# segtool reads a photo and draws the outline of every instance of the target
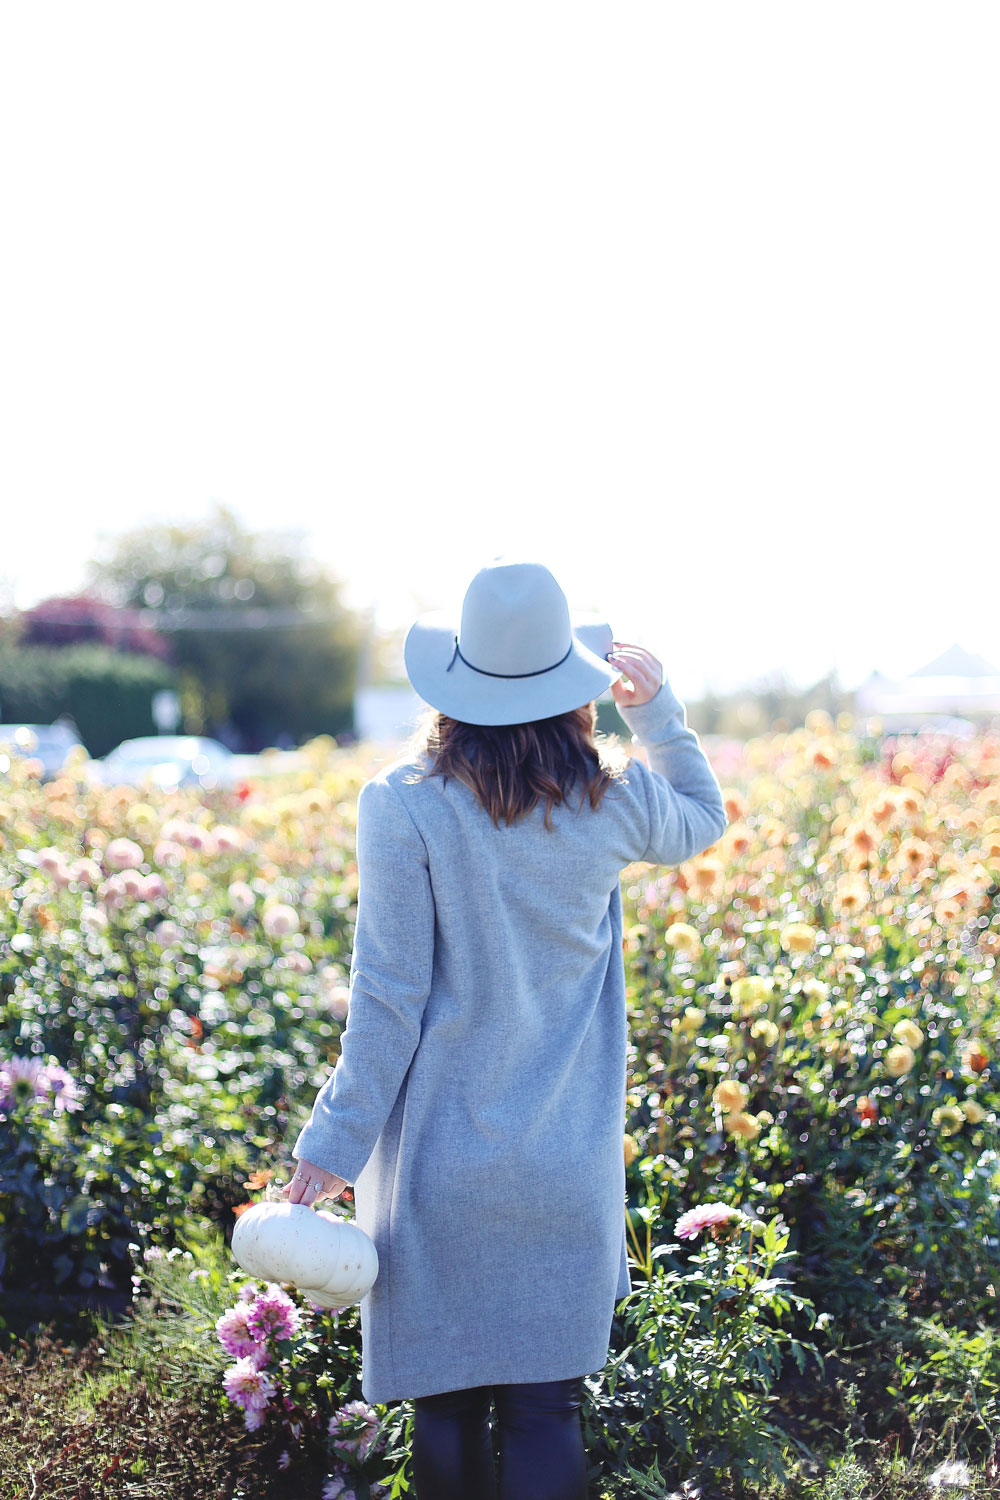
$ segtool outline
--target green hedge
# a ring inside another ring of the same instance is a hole
[[[62,713],[70,714],[91,756],[103,756],[125,739],[157,732],[151,713],[151,697],[158,689],[176,687],[174,669],[151,657],[118,652],[105,645],[82,644],[68,647],[29,646],[0,648],[0,723],[49,723]]]

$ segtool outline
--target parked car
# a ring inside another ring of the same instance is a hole
[[[233,753],[220,742],[209,737],[160,735],[134,738],[124,741],[94,766],[96,777],[105,784],[138,786],[149,782],[163,789],[197,786],[207,789],[232,786],[235,778]]]
[[[40,759],[43,769],[42,780],[51,780],[61,771],[71,750],[82,743],[71,724],[61,720],[51,724],[0,724],[0,749],[8,748],[22,757]]]
[[[976,734],[976,723],[964,718],[940,713],[923,713],[911,716],[898,713],[887,713],[879,716],[882,721],[881,737],[885,739],[907,736],[941,736],[962,739],[970,738]]]

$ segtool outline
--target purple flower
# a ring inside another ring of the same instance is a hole
[[[38,1078],[40,1089],[51,1096],[56,1113],[81,1109],[83,1091],[69,1072],[58,1064],[48,1064],[41,1069]]]
[[[288,1295],[275,1283],[270,1283],[265,1292],[259,1294],[250,1306],[247,1316],[247,1329],[256,1340],[263,1341],[270,1333],[279,1338],[289,1338],[298,1331],[301,1324],[301,1312]]]
[[[14,1056],[0,1064],[0,1106],[15,1106],[20,1103],[45,1100],[53,1102],[56,1113],[82,1108],[82,1091],[70,1074],[58,1064],[44,1064],[36,1057]]]
[[[43,1073],[43,1065],[38,1058],[15,1056],[0,1064],[0,1105],[15,1105],[38,1097],[44,1090],[44,1083],[39,1081]]]
[[[246,1409],[244,1412],[244,1423],[246,1431],[256,1431],[263,1425],[266,1419],[265,1412],[263,1409]]]

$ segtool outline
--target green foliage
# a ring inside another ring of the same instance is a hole
[[[273,745],[283,733],[297,742],[320,733],[335,735],[352,730],[354,691],[363,624],[340,600],[340,585],[311,560],[298,533],[255,534],[245,529],[229,508],[218,505],[209,519],[188,525],[159,525],[139,528],[111,540],[106,556],[91,566],[93,582],[118,604],[154,609],[157,628],[169,634],[173,659],[181,678],[186,731],[200,733],[230,723],[242,733],[248,750]]]
[[[173,1243],[195,1213],[228,1228],[236,1205],[247,1201],[247,1180],[260,1165],[271,1171],[328,1072],[342,1024],[329,1009],[329,979],[347,973],[352,897],[342,872],[329,860],[266,882],[240,851],[215,854],[210,888],[175,871],[169,897],[97,908],[85,885],[53,890],[35,867],[37,853],[26,846],[5,852],[0,883],[0,1060],[32,1056],[68,1069],[80,1091],[80,1109],[56,1114],[45,1097],[31,1094],[9,1109],[0,1137],[0,1308],[23,1322],[65,1316],[127,1286],[134,1253],[152,1243]],[[301,915],[301,932],[273,939],[263,927],[263,898],[288,900]],[[253,883],[254,910],[234,910],[228,886],[238,879]],[[217,815],[237,816],[238,802],[219,793]],[[45,899],[61,916],[47,923],[36,916]],[[168,904],[172,928],[162,926]]]
[[[668,875],[648,884],[627,883],[625,910],[631,1041],[627,1128],[635,1147],[627,1172],[630,1224],[641,1233],[639,1212],[651,1201],[666,1217],[711,1198],[765,1215],[777,1206],[788,1226],[795,1289],[831,1318],[832,1370],[856,1378],[864,1431],[913,1444],[923,1412],[902,1397],[897,1361],[919,1319],[940,1320],[969,1339],[994,1316],[1000,1277],[1000,1076],[996,1063],[1000,1020],[995,1001],[995,956],[1000,936],[1000,886],[976,862],[976,834],[994,801],[989,760],[970,747],[968,768],[928,755],[913,806],[923,811],[922,835],[942,839],[940,877],[927,841],[910,871],[906,808],[877,839],[863,864],[866,898],[856,917],[835,907],[846,826],[894,785],[848,738],[840,763],[812,777],[762,778],[752,821],[774,830],[775,854],[758,840],[744,869],[702,899]],[[790,1402],[828,1435],[843,1418],[831,1387]],[[989,1451],[984,1429],[967,1421],[968,1402],[955,1437],[971,1454]],[[913,1039],[911,1066],[891,1069],[886,1059],[906,1034]],[[954,906],[936,892],[959,869],[964,900]],[[724,1083],[746,1090],[739,1110],[720,1103],[715,1090]],[[813,934],[800,950],[785,946],[781,933],[795,923]],[[938,814],[930,790],[950,766],[960,791],[940,789]],[[652,1236],[636,1257],[647,1261],[655,1246]],[[937,1415],[958,1409],[945,1394]],[[918,781],[908,756],[899,769]],[[886,1401],[887,1386],[900,1389],[899,1401]],[[969,1062],[972,1040],[984,1050]],[[773,742],[775,760],[788,741]]]
[[[150,708],[154,692],[175,686],[175,671],[152,657],[118,652],[106,645],[89,644],[64,647],[7,645],[0,648],[0,708],[4,722],[50,723],[61,714],[71,714],[83,743],[93,757],[103,756],[126,738],[156,733]]]
[[[291,1493],[318,1495],[322,1481],[331,1472],[344,1474],[359,1500],[367,1500],[368,1493],[399,1497],[410,1482],[409,1452],[412,1434],[412,1403],[373,1407],[364,1402],[360,1386],[361,1332],[359,1306],[321,1311],[292,1287],[286,1294],[298,1312],[299,1326],[289,1337],[270,1334],[261,1343],[267,1354],[263,1367],[276,1388],[266,1407],[264,1424],[252,1434],[262,1472],[282,1476]],[[223,1237],[202,1231],[184,1251],[179,1246],[164,1254],[150,1250],[135,1281],[135,1306],[125,1321],[99,1320],[107,1372],[112,1378],[154,1380],[171,1392],[198,1389],[203,1405],[225,1408],[237,1422],[243,1414],[224,1394],[220,1378],[233,1362],[216,1333],[217,1320],[234,1307],[274,1288],[252,1279],[235,1267]],[[372,1419],[370,1450],[365,1454],[336,1449],[328,1429],[332,1417],[339,1420],[338,1437],[363,1436],[369,1415]]]
[[[661,1242],[653,1253],[652,1276],[618,1305],[623,1318],[618,1348],[599,1377],[587,1380],[589,1399],[585,1422],[588,1452],[604,1474],[626,1475],[637,1484],[636,1495],[661,1496],[664,1473],[693,1482],[726,1472],[739,1487],[771,1476],[786,1477],[785,1455],[795,1442],[771,1420],[772,1391],[781,1373],[783,1355],[789,1354],[803,1377],[809,1361],[822,1368],[822,1356],[814,1343],[797,1339],[782,1322],[793,1309],[811,1325],[816,1321],[812,1305],[791,1291],[788,1279],[774,1272],[787,1257],[788,1232],[776,1215],[764,1223],[739,1212],[727,1223],[701,1232],[708,1237],[704,1248],[687,1256],[682,1270],[666,1268],[664,1258],[683,1247],[661,1239],[662,1226],[654,1219],[653,1230]]]
[[[994,1452],[1000,1442],[1000,1331],[983,1322],[972,1332],[955,1325],[947,1314],[936,1314],[928,1318],[915,1318],[897,1330],[904,1346],[897,1355],[887,1393],[905,1408],[916,1446],[925,1438],[934,1449]]]
[[[633,1290],[614,1318],[607,1370],[587,1381],[586,1434],[597,1480],[619,1500],[659,1500],[673,1486],[766,1495],[786,1468],[789,1494],[916,1493],[913,1477],[879,1466],[884,1452],[929,1458],[941,1433],[956,1452],[990,1462],[1000,1423],[995,1312],[1000,1254],[996,966],[1000,929],[995,776],[985,746],[933,797],[937,764],[918,787],[905,760],[887,769],[850,739],[838,755],[804,741],[822,769],[751,777],[745,851],[725,850],[653,880],[626,874],[624,934],[630,1033],[625,1182]],[[352,847],[355,791],[372,767],[317,742],[307,772],[235,794],[172,797],[84,787],[50,807],[45,790],[12,770],[0,803],[0,1062],[17,1055],[64,1066],[80,1089],[80,1110],[63,1110],[32,1088],[9,1101],[0,1142],[0,1274],[4,1316],[32,1321],[114,1292],[128,1300],[133,1264],[176,1280],[135,1304],[121,1337],[132,1349],[131,1383],[154,1394],[156,1372],[189,1390],[220,1421],[213,1315],[234,1286],[225,1264],[234,1211],[265,1183],[336,1059],[358,887]],[[324,1389],[352,1397],[359,1385],[357,1314],[347,1313],[329,1336],[273,1351],[309,1413],[326,1412]],[[876,806],[898,770],[915,800],[865,855],[866,898],[857,912],[839,905],[846,825],[859,805]],[[143,871],[162,874],[162,894],[116,894],[108,866],[66,881],[53,872],[52,849],[101,861],[107,840],[125,836],[140,841]],[[675,1230],[681,1212],[713,1202],[739,1210],[742,1229],[693,1249]],[[379,1480],[404,1491],[411,1414],[406,1403],[381,1417],[389,1452]],[[145,1250],[180,1246],[211,1273],[186,1284],[181,1256],[142,1260]],[[298,926],[279,937],[264,922],[273,901],[292,906]],[[913,1060],[890,1069],[886,1057],[908,1035]],[[849,1432],[852,1460],[831,1467],[828,1454]],[[918,864],[902,849],[919,810]],[[807,943],[788,945],[788,924],[806,928]]]

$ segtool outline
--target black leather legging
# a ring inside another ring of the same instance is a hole
[[[551,1382],[483,1386],[426,1396],[414,1399],[412,1462],[416,1500],[587,1500],[586,1465],[580,1415],[583,1376]],[[490,1395],[495,1401],[499,1458],[499,1487],[497,1481],[490,1419]]]

